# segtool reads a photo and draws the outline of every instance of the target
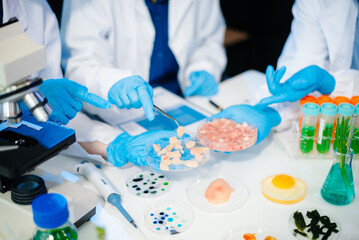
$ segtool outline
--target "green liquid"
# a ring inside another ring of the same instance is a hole
[[[313,126],[309,126],[305,125],[307,126],[302,126],[301,136],[300,147],[301,152],[306,153],[308,153],[312,151],[313,147],[315,131],[315,127]]]
[[[339,163],[337,163],[332,166],[324,184],[321,190],[321,194],[324,199],[328,202],[337,205],[345,205],[353,201],[355,196],[353,178],[352,172],[352,168],[347,164],[345,164],[345,173],[349,182],[346,185],[343,179],[343,175]]]
[[[322,154],[327,153],[330,149],[331,138],[333,129],[333,124],[326,124],[324,127],[324,129],[322,135],[321,143],[319,145],[319,137],[320,133],[318,133],[318,140],[317,147],[317,151]]]
[[[67,227],[57,229],[43,230],[38,230],[33,238],[33,240],[77,240],[77,233],[75,230],[68,226],[65,226]]]
[[[358,154],[359,152],[359,128],[355,128],[354,131],[353,140],[352,138],[351,148],[353,149],[354,153],[354,154]]]

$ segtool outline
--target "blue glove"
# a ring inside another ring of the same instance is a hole
[[[119,108],[128,108],[126,109],[135,108],[139,108],[143,106],[144,111],[146,116],[148,120],[152,121],[154,119],[155,115],[153,107],[153,91],[152,87],[139,76],[135,75],[136,76],[131,76],[120,80],[113,85],[110,89],[108,93],[108,98],[110,103],[114,104]]]
[[[81,101],[86,102],[94,106],[105,109],[109,108],[111,105],[108,101],[94,94],[88,92],[88,90],[86,87],[74,82],[67,79],[50,79],[43,82],[39,90],[45,96],[52,107],[53,111],[49,117],[50,120],[62,123],[63,124],[67,124],[69,120],[75,117],[77,113],[81,110],[83,105]]]
[[[205,71],[195,71],[197,72],[192,72],[189,77],[189,79],[191,83],[191,85],[186,88],[184,92],[185,97],[186,96],[192,96],[196,95],[205,96],[210,96],[214,95],[218,93],[218,83],[217,83],[212,75]]]
[[[245,122],[256,127],[258,131],[257,138],[257,143],[261,142],[262,140],[266,138],[272,128],[276,126],[281,122],[281,118],[277,111],[276,112],[273,108],[267,107],[262,108],[257,106],[243,105],[235,105],[225,109],[219,113],[214,115],[207,120],[212,122],[214,118],[219,119],[223,118],[230,119],[238,123],[242,123]]]
[[[116,167],[120,167],[124,165],[128,162],[131,162],[135,165],[139,165],[144,166],[148,165],[146,159],[145,146],[149,143],[153,142],[157,139],[162,138],[167,138],[177,136],[177,134],[175,131],[159,130],[152,131],[148,131],[139,135],[135,136],[130,136],[129,134],[125,133],[120,134],[114,141],[110,143],[106,150],[107,160]]]
[[[293,102],[300,100],[311,92],[318,91],[323,94],[330,94],[334,89],[335,85],[335,81],[334,77],[325,70],[315,65],[309,66],[299,71],[283,83],[279,83],[286,70],[285,66],[281,68],[275,72],[273,67],[269,65],[266,71],[266,76],[268,88],[270,92],[273,96],[262,99],[259,103],[259,105],[266,105],[288,101]]]

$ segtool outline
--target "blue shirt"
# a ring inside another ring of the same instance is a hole
[[[4,23],[3,22],[3,5],[2,0],[0,0],[0,24]]]
[[[353,69],[358,69],[359,71],[359,6],[358,8],[358,13],[356,26],[355,35],[354,46],[353,51],[353,55],[351,67]]]
[[[149,83],[154,87],[161,86],[179,95],[182,95],[180,87],[177,80],[177,75],[179,67],[177,62],[168,44],[168,0],[158,0],[154,3],[150,0],[144,0],[150,13],[152,21],[154,25],[155,29],[155,38],[152,55],[151,54],[150,72],[150,76]]]

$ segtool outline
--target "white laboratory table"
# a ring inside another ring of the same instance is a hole
[[[148,239],[175,239],[196,240],[200,239],[213,240],[224,239],[231,231],[250,226],[257,226],[270,230],[277,239],[295,239],[291,234],[289,223],[290,215],[297,210],[310,208],[323,209],[332,214],[340,221],[342,232],[340,239],[346,239],[350,240],[359,239],[359,201],[358,196],[351,204],[344,206],[337,206],[329,204],[321,198],[320,190],[332,164],[332,160],[326,159],[298,160],[291,158],[283,148],[275,139],[274,135],[270,134],[263,142],[244,151],[228,154],[211,152],[208,162],[199,168],[190,171],[167,174],[173,185],[168,193],[156,198],[141,198],[130,194],[125,185],[126,179],[134,174],[148,169],[129,164],[118,169],[107,164],[104,168],[106,174],[121,192],[123,196],[123,205],[134,219]],[[249,198],[244,206],[231,212],[225,213],[212,213],[201,210],[191,205],[186,196],[186,189],[195,179],[212,175],[234,178],[245,183],[249,191]],[[186,232],[166,238],[148,230],[144,223],[144,211],[152,202],[159,202],[165,200],[183,201],[191,207],[194,213],[194,220],[192,225]],[[307,194],[304,200],[298,203],[290,205],[282,205],[268,201],[261,193],[261,181],[266,177],[281,173],[288,174],[300,179],[306,183],[308,188]],[[108,239],[146,239],[141,235],[112,207],[99,199],[99,203],[105,208],[99,210],[93,221],[105,226],[108,234]],[[221,83],[219,94],[215,99],[225,107],[231,105],[250,101],[248,93],[244,85],[244,79],[255,78],[263,80],[264,75],[255,71],[249,71]],[[62,155],[58,155],[38,167],[59,176],[62,171],[72,171],[73,166],[82,160]],[[208,99],[188,99],[215,114],[216,110],[210,105],[206,105]],[[359,171],[359,165],[356,160],[353,164],[353,169],[355,189],[358,195]],[[92,188],[83,178],[81,182]],[[230,88],[231,94],[225,91]]]

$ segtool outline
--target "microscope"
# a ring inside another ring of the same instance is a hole
[[[42,82],[41,78],[30,78],[31,75],[45,68],[46,64],[46,51],[45,47],[34,42],[28,37],[19,21],[15,18],[0,26],[0,187],[0,192],[4,193],[10,189],[12,183],[17,177],[26,172],[33,169],[41,163],[57,154],[57,153],[75,142],[75,131],[47,121],[52,111],[53,110],[39,90]]]

